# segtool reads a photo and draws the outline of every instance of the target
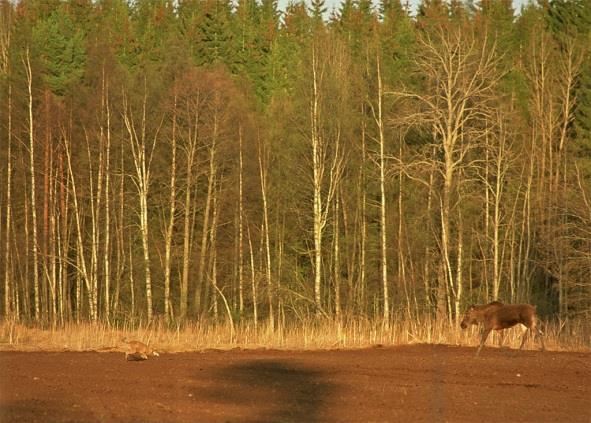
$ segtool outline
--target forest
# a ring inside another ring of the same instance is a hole
[[[588,319],[591,313],[591,1],[541,0],[515,10],[510,0],[459,1],[423,0],[416,11],[397,0],[344,0],[332,11],[320,0],[296,1],[279,11],[276,0],[62,0],[0,0],[0,313],[6,318],[38,325],[61,325],[71,322],[182,322],[275,324],[321,319],[400,322],[426,316],[455,323],[470,304],[499,300],[509,303],[533,303],[543,319]]]

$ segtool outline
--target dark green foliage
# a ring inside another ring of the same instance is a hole
[[[588,60],[583,66],[581,75],[579,79],[577,88],[578,100],[576,107],[576,116],[575,125],[579,149],[579,157],[586,161],[586,173],[591,178],[591,62]]]
[[[554,0],[549,3],[547,18],[549,28],[563,51],[571,51],[575,58],[575,63],[580,66],[580,72],[578,76],[575,89],[576,93],[575,116],[572,128],[576,134],[575,149],[586,177],[591,177],[591,56],[589,52],[591,44],[591,2],[584,0],[567,1],[563,0]]]
[[[45,18],[37,22],[33,29],[32,35],[34,49],[39,56],[44,68],[44,80],[53,93],[57,95],[62,95],[82,78],[85,71],[86,54],[84,45],[85,37],[82,28],[76,26],[64,8],[58,8]]]
[[[230,3],[224,0],[209,0],[204,3],[203,8],[203,15],[198,25],[198,34],[196,42],[194,59],[196,64],[201,65],[207,65],[223,63],[227,65],[232,66],[235,59],[233,47],[234,39],[234,35],[232,31],[232,24],[231,7]]]
[[[584,40],[591,28],[591,6],[587,0],[552,0],[549,5],[548,12],[548,22],[550,29],[555,36],[563,42],[567,42],[569,38],[580,38]]]

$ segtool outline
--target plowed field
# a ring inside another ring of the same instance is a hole
[[[145,361],[125,361],[123,353],[31,352],[0,352],[0,422],[415,422],[591,422],[591,353],[546,352],[485,348],[480,357],[475,357],[475,349],[438,345],[415,345],[398,347],[320,351],[238,350],[192,353],[163,354]]]

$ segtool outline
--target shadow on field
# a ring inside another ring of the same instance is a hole
[[[52,422],[59,423],[87,421],[96,421],[92,414],[79,408],[72,408],[72,406],[62,402],[30,399],[4,404],[0,407],[0,421],[5,423],[14,422]]]
[[[229,421],[250,422],[316,422],[320,420],[318,414],[323,405],[334,390],[334,386],[323,380],[323,373],[295,365],[272,360],[258,360],[241,363],[237,363],[219,370],[214,376],[215,383],[205,391],[197,394],[219,404],[240,410],[239,415],[234,419],[229,417]]]

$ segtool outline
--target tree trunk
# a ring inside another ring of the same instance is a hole
[[[377,116],[374,116],[379,130],[379,167],[380,175],[379,179],[380,187],[380,230],[381,238],[380,242],[381,252],[381,270],[383,297],[383,320],[388,321],[390,317],[390,302],[389,295],[388,272],[387,245],[386,207],[385,176],[385,138],[382,101],[383,101],[383,92],[379,54],[376,58],[376,65],[378,88],[378,111]]]
[[[127,103],[127,98],[124,96],[124,121],[129,137],[135,170],[135,184],[138,190],[139,204],[140,231],[142,244],[145,279],[145,289],[147,317],[148,321],[152,321],[153,310],[151,266],[149,238],[148,199],[150,180],[150,167],[156,142],[158,138],[159,128],[155,132],[149,154],[147,150],[147,137],[146,133],[147,117],[147,92],[146,81],[144,81],[144,93],[142,105],[142,114],[139,135],[130,109]]]
[[[274,324],[273,295],[273,287],[271,271],[270,239],[269,234],[269,225],[267,199],[267,172],[266,161],[263,160],[263,152],[259,141],[259,149],[258,154],[261,185],[261,190],[263,205],[264,233],[263,231],[265,246],[265,267],[268,295],[269,317],[269,322],[272,328]]]
[[[30,61],[29,50],[27,47],[26,52],[25,67],[27,79],[28,95],[28,112],[29,134],[29,155],[30,167],[31,189],[30,194],[31,198],[32,228],[33,244],[32,248],[33,260],[33,275],[34,293],[35,315],[35,320],[39,321],[41,317],[40,302],[39,275],[38,239],[36,201],[35,163],[35,152],[33,110],[33,93],[32,89],[33,83],[32,67]]]
[[[188,298],[190,254],[192,245],[191,238],[191,209],[191,193],[193,182],[193,168],[195,151],[196,147],[191,139],[187,154],[186,177],[184,215],[183,246],[183,261],[181,282],[180,291],[180,316],[181,320],[186,318],[188,307]]]
[[[322,197],[321,156],[321,152],[319,128],[319,88],[318,61],[315,44],[312,51],[312,68],[313,86],[311,110],[311,134],[312,150],[313,172],[313,222],[314,244],[314,297],[317,314],[322,310],[321,298],[322,246]]]
[[[360,246],[359,293],[357,299],[362,313],[366,313],[366,265],[367,243],[367,203],[366,180],[365,164],[366,156],[366,130],[365,123],[362,123],[362,131],[361,135],[362,147],[362,160],[360,180],[361,198],[361,214],[360,237]],[[364,112],[365,108],[362,109]]]
[[[338,322],[341,318],[341,290],[340,277],[341,279],[340,270],[340,250],[339,227],[339,215],[340,211],[339,200],[340,199],[339,195],[335,195],[334,203],[334,221],[333,225],[334,237],[334,267],[333,269],[334,273],[335,307],[335,316]]]
[[[104,246],[104,306],[104,319],[108,322],[110,321],[111,283],[111,225],[110,206],[111,202],[110,195],[110,181],[111,137],[111,118],[110,111],[109,82],[105,78],[103,65],[103,80],[105,96],[104,97],[104,106],[106,110],[106,135],[105,180],[105,199]]]
[[[199,267],[197,279],[197,285],[195,291],[194,302],[196,315],[197,314],[201,313],[201,298],[203,287],[203,280],[206,269],[205,263],[208,249],[208,242],[210,226],[209,219],[210,219],[212,198],[214,194],[214,183],[216,170],[215,163],[215,153],[216,145],[215,134],[214,136],[214,140],[210,149],[209,166],[208,185],[206,202],[203,220],[201,244],[199,255]]]
[[[43,211],[42,226],[41,249],[40,253],[41,259],[41,267],[45,273],[45,277],[41,279],[42,284],[40,288],[41,290],[42,305],[41,310],[44,320],[48,321],[50,313],[48,294],[48,285],[52,282],[48,280],[50,276],[48,271],[49,245],[49,238],[50,224],[49,209],[51,201],[51,142],[52,142],[49,110],[50,104],[50,93],[47,87],[44,91],[44,106],[45,140],[43,144]]]
[[[167,321],[170,321],[172,316],[171,309],[170,289],[171,281],[171,262],[172,236],[174,227],[176,207],[176,152],[177,148],[176,143],[177,100],[176,94],[175,96],[173,110],[172,136],[171,140],[172,144],[172,161],[170,171],[171,174],[170,178],[169,219],[165,237],[165,251],[164,274],[164,310]]]
[[[243,148],[242,125],[239,128],[239,197],[238,236],[238,280],[239,302],[239,308],[240,316],[242,317],[244,310],[244,282],[243,278],[244,258],[243,238],[244,212],[243,189]]]
[[[406,270],[404,250],[404,220],[403,197],[403,181],[404,177],[401,165],[398,174],[399,182],[398,205],[398,278],[404,289],[408,320],[411,319],[411,308],[410,299],[406,277]],[[399,144],[399,160],[402,164],[403,142],[403,137],[400,135]]]
[[[10,294],[12,289],[11,284],[11,261],[10,246],[11,232],[12,200],[11,196],[12,192],[12,106],[12,87],[9,70],[7,69],[8,82],[7,103],[7,158],[6,162],[7,166],[6,193],[6,218],[5,229],[6,233],[5,238],[4,265],[5,265],[4,272],[5,279],[4,284],[4,316],[7,318],[12,315],[14,308],[12,305],[13,301]]]
[[[218,197],[221,191],[221,186],[219,189],[214,187],[214,193],[212,201],[212,222],[210,234],[210,245],[212,257],[211,269],[212,297],[214,313],[214,320],[217,322],[219,318],[218,303],[218,289],[219,291],[217,280],[217,236],[218,214]]]
[[[81,313],[82,289],[80,279],[82,277],[87,288],[89,303],[89,311],[91,319],[94,319],[92,296],[92,289],[90,277],[86,264],[84,245],[82,238],[83,231],[81,219],[81,212],[78,203],[78,197],[72,164],[70,146],[65,131],[63,131],[63,140],[67,158],[68,170],[72,191],[72,197],[74,205],[74,214],[77,236],[77,246],[76,250],[77,256],[77,279],[77,289],[76,293],[77,307],[77,316],[78,320],[82,317]]]
[[[253,317],[255,329],[258,327],[258,311],[257,298],[256,279],[254,259],[254,255],[250,231],[250,227],[247,225],[247,231],[249,247],[250,258],[251,278],[251,291],[253,307]]]

